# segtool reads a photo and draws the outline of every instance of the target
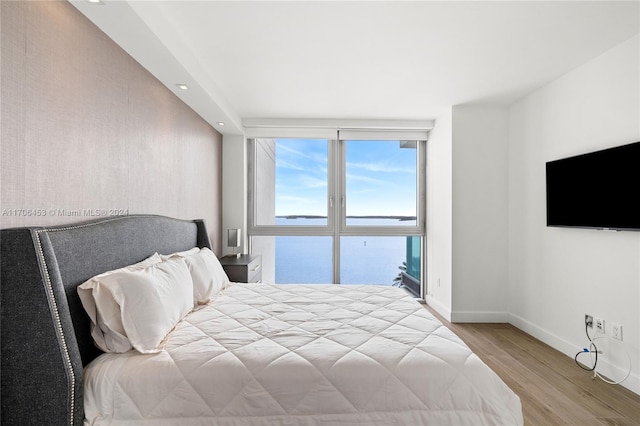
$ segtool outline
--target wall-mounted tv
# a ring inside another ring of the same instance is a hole
[[[546,180],[547,226],[640,231],[640,141],[630,144],[567,158],[546,162]]]

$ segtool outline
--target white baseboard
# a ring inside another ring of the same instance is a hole
[[[571,343],[517,315],[513,314],[508,314],[508,322],[539,340],[570,357],[574,358],[576,353],[580,351],[585,345],[584,341],[578,344]],[[597,370],[599,374],[609,377],[613,382],[622,378],[627,374],[626,366],[622,367],[609,363],[605,360],[599,359]],[[632,373],[627,379],[620,384],[622,386],[635,393],[640,395],[640,375]]]
[[[451,312],[446,306],[442,304],[431,296],[427,295],[425,298],[427,305],[433,309],[448,321],[451,322]]]

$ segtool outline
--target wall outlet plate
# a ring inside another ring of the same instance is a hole
[[[599,332],[604,334],[605,332],[605,320],[601,318],[596,317],[595,319],[594,317],[594,328]]]
[[[585,323],[589,328],[593,328],[593,316],[591,315],[585,314]]]
[[[612,337],[619,340],[623,341],[623,332],[622,334],[623,329],[622,325],[617,323],[610,322],[609,324]]]

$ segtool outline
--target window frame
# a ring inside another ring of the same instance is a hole
[[[344,236],[356,236],[360,235],[383,236],[424,236],[426,227],[426,216],[425,218],[426,207],[426,141],[417,141],[416,152],[416,226],[375,226],[347,225],[346,220],[346,210],[348,202],[346,198],[346,141],[355,141],[353,139],[344,139],[339,140],[340,150],[340,156],[338,163],[340,170],[339,180],[340,184],[339,198],[340,210],[337,216],[340,224],[340,234]],[[365,144],[367,140],[361,140]]]
[[[331,236],[333,241],[332,259],[333,267],[333,283],[340,284],[340,238],[344,236],[393,236],[400,237],[417,236],[421,237],[421,275],[420,279],[421,299],[425,299],[426,287],[426,155],[427,132],[385,131],[369,130],[362,132],[294,128],[296,129],[275,129],[259,132],[253,132],[247,139],[247,235],[251,252],[251,236]],[[328,160],[327,165],[327,225],[298,226],[294,225],[259,225],[255,223],[256,217],[256,140],[261,138],[278,139],[327,139]],[[411,140],[416,140],[416,226],[372,226],[346,225],[346,218],[346,141],[355,140],[353,135],[374,140]]]

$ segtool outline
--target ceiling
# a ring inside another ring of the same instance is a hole
[[[426,120],[436,118],[442,109],[454,105],[477,103],[507,105],[640,32],[640,1],[372,1],[103,1],[97,6],[85,0],[70,0],[76,7],[176,94],[222,133],[234,134],[242,131],[243,120],[259,118],[274,119]],[[177,83],[186,83],[190,90],[184,91],[177,88]]]

